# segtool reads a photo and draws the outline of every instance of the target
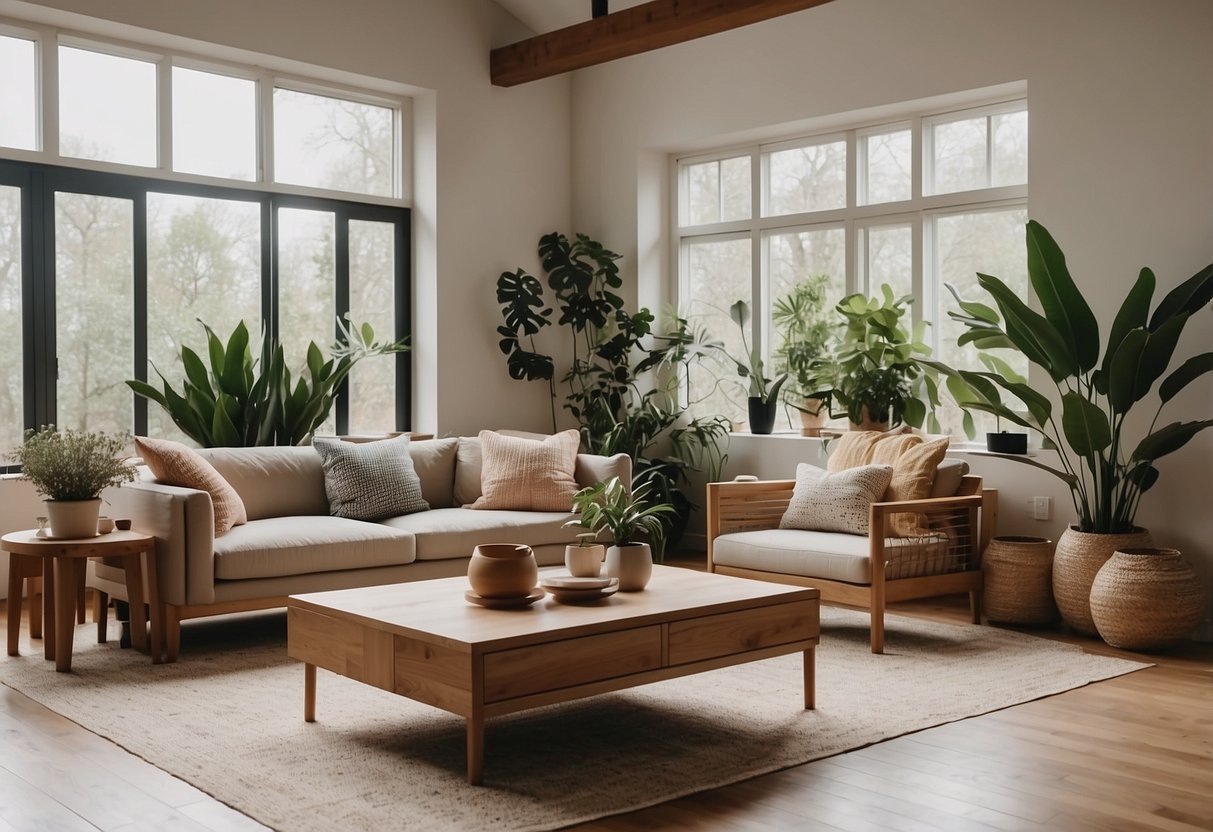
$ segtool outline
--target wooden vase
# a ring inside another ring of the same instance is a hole
[[[1082,634],[1093,636],[1098,635],[1091,613],[1090,592],[1096,575],[1117,549],[1148,547],[1152,541],[1150,534],[1145,528],[1122,534],[1102,534],[1083,532],[1070,525],[1058,540],[1054,557],[1052,581],[1054,597],[1063,619],[1071,628]]]
[[[1110,646],[1126,649],[1154,649],[1168,647],[1178,643],[1199,624],[1205,605],[1204,589],[1196,572],[1175,549],[1159,548],[1119,548],[1100,569],[1093,582],[1090,598],[1091,613],[1098,633]]]

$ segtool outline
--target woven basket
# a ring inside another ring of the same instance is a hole
[[[1053,623],[1058,620],[1058,611],[1054,602],[1052,586],[1053,542],[1045,538],[1018,536],[993,537],[982,557],[982,570],[984,574],[983,607],[990,622],[1037,625]]]
[[[1082,532],[1071,526],[1064,531],[1057,543],[1054,558],[1052,582],[1054,597],[1062,617],[1069,626],[1080,633],[1093,636],[1098,635],[1090,612],[1090,588],[1098,571],[1117,549],[1147,547],[1153,544],[1149,532],[1143,529],[1123,534],[1099,534]]]
[[[1204,607],[1204,591],[1197,574],[1177,550],[1160,548],[1127,548],[1116,551],[1098,573],[1092,585],[1090,604],[1094,623],[1101,637],[1111,646],[1128,649],[1143,649],[1167,647],[1179,642],[1199,624]]]

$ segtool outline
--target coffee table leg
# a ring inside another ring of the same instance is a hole
[[[75,594],[77,590],[79,568],[85,561],[81,559],[64,557],[57,559],[54,570],[55,640],[55,655],[56,671],[69,672],[71,668],[72,652],[76,612],[76,603]]]
[[[815,648],[809,648],[803,652],[804,688],[805,710],[815,710]]]
[[[484,719],[483,712],[473,705],[473,714],[467,718],[467,782],[472,785],[482,785],[483,775],[484,749]]]
[[[305,721],[310,723],[315,721],[316,683],[316,665],[305,662],[305,688],[304,717]]]

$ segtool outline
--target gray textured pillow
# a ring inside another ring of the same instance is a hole
[[[427,510],[429,506],[423,497],[420,482],[409,453],[409,437],[400,437],[368,443],[350,443],[331,438],[316,438],[312,444],[321,458],[331,515],[351,519],[373,521]]]
[[[868,535],[870,504],[880,500],[892,479],[893,469],[890,465],[866,465],[831,473],[806,463],[797,465],[796,480],[791,501],[780,522],[779,528],[848,533]]]

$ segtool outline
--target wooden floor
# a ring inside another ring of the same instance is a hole
[[[1143,657],[1159,666],[1030,703],[928,730],[652,808],[578,826],[578,830],[964,830],[1172,830],[1213,830],[1213,646],[1188,644],[1173,652]],[[0,685],[0,832],[43,830],[249,830],[266,828],[9,688]],[[898,605],[895,611],[964,624],[968,603],[960,598]],[[1140,658],[1086,639],[1035,630],[1040,635],[1080,643],[1091,652]],[[188,629],[182,661],[188,661]]]

